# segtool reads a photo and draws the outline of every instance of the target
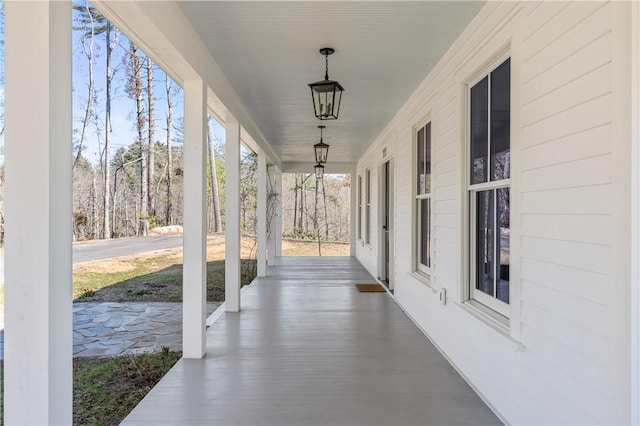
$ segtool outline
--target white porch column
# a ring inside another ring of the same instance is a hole
[[[267,237],[267,172],[266,157],[264,153],[260,152],[258,154],[257,210],[257,277],[266,277],[266,269],[267,263],[266,259]]]
[[[6,162],[5,199],[6,237],[5,260],[5,311],[4,424],[72,424],[72,234],[72,159],[71,2],[5,2],[6,24]]]
[[[240,148],[241,144],[240,137],[240,127],[239,122],[228,120],[225,127],[225,160],[226,172],[225,195],[225,279],[225,308],[227,312],[240,312],[241,271],[240,230]]]
[[[356,227],[358,218],[356,214],[357,208],[357,191],[360,190],[357,186],[357,168],[355,165],[350,172],[350,218],[349,216],[350,224],[350,256],[356,256],[356,236]]]
[[[275,244],[274,256],[278,257],[282,257],[282,201],[283,197],[282,186],[282,172],[276,169],[275,178],[275,189],[278,195],[278,199],[276,207],[275,230],[274,238]]]
[[[206,87],[202,80],[189,80],[184,82],[184,208],[183,259],[183,353],[185,358],[203,358],[206,350],[205,324],[206,318],[206,236],[207,232],[206,191],[206,157],[205,128],[207,124],[206,115]]]
[[[269,236],[268,240],[267,261],[267,266],[275,266],[277,231],[277,223],[280,219],[280,215],[278,213],[278,206],[281,197],[277,187],[277,181],[279,172],[275,165],[271,165],[271,173],[268,173],[269,187],[276,195],[275,201],[275,205],[272,205],[269,210],[272,215],[268,224],[268,232]],[[274,201],[270,202],[274,204]]]

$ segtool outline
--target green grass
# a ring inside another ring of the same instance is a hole
[[[74,425],[118,425],[124,418],[179,359],[182,355],[176,352],[162,351],[157,353],[111,358],[74,358],[74,378],[73,385],[74,397],[73,421]]]
[[[158,382],[181,357],[181,353],[162,350],[156,353],[107,358],[75,358],[73,364],[73,425],[118,425],[126,416]],[[0,424],[4,424],[3,397],[3,363],[0,359]]]
[[[182,302],[182,249],[171,249],[165,251],[142,255],[137,255],[74,265],[73,286],[73,296],[75,300],[85,302]],[[208,244],[207,281],[207,302],[224,301],[224,281],[225,277],[224,254],[224,240],[219,240]],[[319,251],[315,241],[298,241],[284,240],[283,245],[283,256],[317,256]],[[248,258],[253,253],[254,244],[246,238],[243,242],[242,277],[242,285],[250,284],[256,274],[256,261]],[[322,254],[328,256],[349,254],[349,245],[341,243],[322,243]]]
[[[73,270],[73,296],[76,301],[91,302],[182,302],[182,247],[156,252],[75,264]],[[225,250],[224,239],[219,238],[207,244],[207,301],[212,302],[224,301],[224,283],[225,275],[224,256]],[[255,254],[255,242],[245,237],[242,242],[242,285],[250,284],[256,274],[256,261],[250,258]]]
[[[154,267],[137,264],[134,270],[126,272],[82,272],[74,274],[74,297],[80,301],[103,302],[182,302],[182,264],[173,264],[158,270],[157,262]],[[224,300],[224,288],[225,270],[224,261],[212,261],[207,263],[207,300],[211,302]],[[247,286],[255,277],[255,260],[242,259],[243,271],[242,284]],[[139,262],[133,260],[134,264]]]

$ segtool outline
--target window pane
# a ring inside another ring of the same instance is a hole
[[[491,149],[491,180],[499,180],[509,178],[510,174],[510,59],[508,59],[491,73],[491,141],[490,145]]]
[[[420,263],[427,267],[431,267],[431,240],[430,231],[431,233],[430,224],[431,220],[430,215],[430,199],[421,199],[419,208],[420,232]]]
[[[424,134],[424,128],[421,128],[417,134],[417,167],[416,171],[417,175],[417,194],[419,195],[425,193],[425,170],[424,157],[425,153]]]
[[[470,158],[470,179],[471,185],[487,181],[488,118],[488,77],[486,77],[471,88],[470,101],[471,105],[470,142],[471,147]]]
[[[493,189],[488,191],[480,191],[475,194],[476,220],[475,235],[475,255],[476,259],[475,285],[477,289],[494,297],[494,193]]]
[[[362,189],[363,191],[362,184],[362,177],[358,175],[358,181],[357,185],[358,193],[358,204],[357,227],[357,238],[360,239],[362,238]]]
[[[500,258],[497,280],[497,298],[505,303],[509,303],[509,278],[510,256],[510,209],[509,188],[502,188],[497,190],[497,206],[498,212],[497,221],[500,234],[497,240],[497,253],[499,253]]]
[[[425,193],[431,193],[431,123],[428,123],[425,127]]]
[[[371,178],[370,171],[368,168],[366,171],[366,191],[365,196],[366,204],[365,211],[366,209],[365,228],[365,234],[366,244],[370,243],[371,209]]]

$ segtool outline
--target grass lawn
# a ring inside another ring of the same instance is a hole
[[[304,241],[283,239],[282,246],[282,256],[320,256],[317,242],[311,241]],[[322,256],[350,256],[350,248],[349,243],[321,242],[320,252]]]
[[[182,302],[182,247],[135,255],[75,264],[73,268],[73,296],[76,301],[91,302]],[[211,302],[224,300],[224,258],[225,252],[224,239],[218,239],[207,244],[207,300]],[[255,278],[256,264],[251,255],[255,253],[255,243],[249,239],[242,239],[242,284],[247,285]],[[318,246],[315,241],[283,240],[283,256],[318,256]],[[322,243],[321,250],[323,256],[332,256],[349,255],[349,244],[341,243]]]
[[[73,296],[76,301],[93,302],[182,302],[182,247],[135,255],[75,264],[73,268]],[[224,241],[217,240],[207,243],[207,301],[224,301],[224,276],[225,272],[224,259]],[[249,258],[255,243],[245,238],[242,243],[242,284],[247,286],[255,277],[255,261]]]
[[[181,357],[181,352],[162,351],[156,353],[107,358],[74,358],[73,363],[73,425],[118,425],[124,418],[142,399]],[[4,424],[4,413],[2,409],[2,401],[0,397],[0,424]],[[3,374],[0,374],[0,396],[2,396]],[[3,363],[0,359],[0,368],[3,372]]]
[[[74,358],[74,379],[73,384],[74,394],[73,425],[118,425],[126,416],[181,357],[181,353],[166,351],[162,351],[157,353],[109,358]]]

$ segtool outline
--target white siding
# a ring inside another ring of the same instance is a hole
[[[376,184],[382,148],[395,139],[393,155],[396,166],[394,186],[395,296],[398,302],[506,422],[517,424],[545,424],[626,423],[630,421],[629,345],[623,338],[630,333],[629,307],[621,302],[629,298],[629,287],[617,253],[626,253],[628,240],[621,239],[630,213],[615,208],[625,204],[626,188],[616,177],[630,173],[620,169],[629,141],[616,141],[614,134],[629,122],[615,114],[621,85],[616,82],[621,67],[618,30],[630,24],[624,19],[629,3],[585,2],[512,3],[488,3],[410,98],[358,163],[359,174],[368,168],[372,170],[372,184]],[[464,84],[498,55],[509,44],[512,61],[512,267],[511,336],[506,336],[465,306],[465,166],[466,144]],[[432,121],[433,169],[434,272],[429,286],[413,276],[413,129],[429,115]],[[378,247],[376,214],[374,215],[370,248],[358,245],[357,257],[372,274],[377,274]],[[437,289],[447,288],[448,304],[439,304]],[[371,203],[377,206],[379,189],[373,185]]]

